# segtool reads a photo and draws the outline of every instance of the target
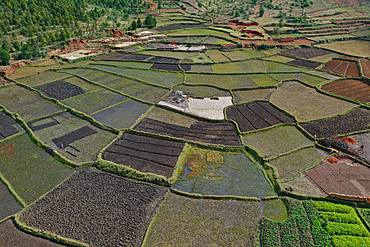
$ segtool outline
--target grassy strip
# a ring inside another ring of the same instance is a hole
[[[27,205],[25,201],[18,195],[11,185],[2,174],[1,172],[0,174],[0,179],[7,187],[11,193],[15,198],[22,206],[22,207],[26,207]]]

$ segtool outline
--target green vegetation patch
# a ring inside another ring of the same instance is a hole
[[[276,62],[280,62],[285,63],[295,60],[295,58],[292,58],[280,55],[273,55],[273,56],[262,58],[265,60]]]
[[[110,132],[97,128],[84,119],[77,117],[69,113],[64,112],[60,114],[28,123],[30,126],[38,126],[42,124],[46,121],[51,121],[57,123],[49,127],[42,128],[38,130],[34,130],[35,135],[44,142],[51,148],[62,155],[71,160],[78,163],[88,162],[92,162],[96,161],[99,151],[116,137],[116,135]],[[94,131],[95,133],[77,140],[63,147],[57,146],[53,141],[53,140],[69,134],[84,127],[88,127]]]
[[[281,179],[286,180],[290,179],[298,175],[302,172],[319,163],[327,154],[324,152],[314,147],[310,147],[308,148],[302,149],[284,156],[282,156],[269,162],[271,164],[277,168]]]
[[[265,61],[265,64],[267,69],[267,73],[279,73],[283,72],[287,73],[292,72],[301,72],[307,70],[306,68],[296,67],[289,65],[275,62],[269,61]]]
[[[181,29],[167,32],[167,35],[170,36],[195,36],[199,35],[204,36],[210,35],[226,39],[233,39],[230,35],[224,32],[220,31],[213,30],[205,28],[189,28],[185,29]]]
[[[246,155],[240,153],[236,154],[232,154],[222,153],[223,159],[220,159],[219,162],[210,161],[208,155],[213,151],[197,149],[193,148],[186,156],[183,169],[173,188],[177,190],[189,193],[195,193],[205,195],[229,195],[251,197],[262,197],[274,195],[274,192],[264,175],[261,168],[250,160]]]
[[[64,65],[60,65],[56,68],[60,69],[67,68],[72,68],[85,66],[91,63],[93,61],[89,60],[83,60],[81,61],[75,62],[63,64]]]
[[[257,86],[248,75],[219,75],[197,74],[187,74],[186,79],[186,83],[198,85],[212,85],[225,89],[246,88],[255,87]]]
[[[194,118],[189,117],[169,110],[166,110],[162,108],[155,107],[145,116],[148,118],[164,122],[170,124],[177,125],[190,128],[192,124],[194,124],[197,120]]]
[[[213,73],[226,74],[239,73],[243,73],[243,72],[238,66],[236,63],[222,63],[218,64],[212,64],[212,67]]]
[[[149,82],[150,83],[168,87],[178,83],[180,83],[184,81],[184,75],[181,73],[159,72],[155,71],[143,70],[138,70],[126,68],[120,68],[105,66],[91,66],[98,69],[100,69],[105,70],[116,73],[122,75],[138,79],[145,82]]]
[[[328,81],[328,80],[323,78],[307,74],[303,73],[300,73],[298,77],[299,80],[302,81],[307,84],[312,86],[316,86],[322,83],[324,83]]]
[[[280,84],[281,83],[268,75],[264,74],[250,74],[249,76],[253,82],[257,84],[259,86],[276,86]]]
[[[298,74],[296,73],[280,73],[278,74],[271,74],[269,75],[275,79],[275,80],[280,81],[296,80],[297,79],[296,75]]]
[[[324,72],[318,71],[313,70],[311,71],[306,72],[306,73],[319,76],[324,78],[327,79],[333,80],[334,79],[338,79],[342,77],[334,75]]]
[[[214,200],[194,199],[169,193],[165,201],[160,208],[149,229],[145,242],[147,247],[154,246],[184,246],[189,245],[210,246],[213,242],[219,246],[228,246],[231,244],[237,246],[259,246],[259,218],[261,214],[260,202],[247,202],[228,200]]]
[[[192,86],[182,85],[178,85],[173,88],[173,91],[180,91],[189,96],[202,97],[223,97],[230,96],[230,94],[229,92],[225,90],[221,90],[213,87],[205,86]]]
[[[245,73],[266,73],[266,67],[264,61],[259,60],[255,59],[251,59],[253,60],[249,60],[232,63],[235,67],[236,65]]]
[[[130,128],[136,121],[138,119],[152,106],[143,104],[133,100],[130,100],[125,102],[91,115],[95,120],[111,127],[118,129]]]
[[[37,67],[32,67],[28,66],[19,68],[15,70],[15,72],[7,76],[9,77],[9,78],[14,80],[20,78],[33,75],[39,73],[40,73],[49,69],[55,68],[58,65],[53,65],[49,66]]]
[[[325,228],[328,233],[332,236],[332,242],[333,246],[367,246],[361,243],[370,243],[370,233],[357,215],[356,211],[352,207],[344,205],[327,202],[318,201],[313,203],[320,213],[321,217],[325,223]]]
[[[65,179],[72,174],[72,170],[64,166],[58,162],[49,154],[35,145],[26,134],[24,134],[16,138],[0,143],[0,168],[4,177],[11,185],[15,191],[28,205],[63,181]]]
[[[191,72],[209,73],[213,73],[212,66],[210,65],[194,64],[192,64],[191,67]]]
[[[121,61],[123,62],[115,61],[93,61],[95,62],[91,65],[99,65],[123,67],[138,69],[150,69],[150,67],[154,64],[152,63],[147,63],[135,62],[131,62]]]
[[[285,204],[282,200],[278,199],[274,200],[268,200],[263,202],[263,216],[275,221],[285,221],[288,217],[288,212]]]
[[[327,117],[336,115],[341,113],[348,109],[357,106],[355,104],[319,93],[314,89],[306,86],[298,82],[290,81],[292,82],[284,82],[275,93],[271,96],[271,102],[278,106],[280,108],[288,112],[292,115],[295,116],[298,121],[303,122]]]
[[[75,76],[73,76],[63,80],[64,81],[80,87],[86,92],[90,92],[95,91],[100,89],[102,88],[95,85],[91,84],[80,78]]]
[[[347,41],[343,41],[324,44],[316,45],[319,47],[328,49],[346,54],[351,55],[363,57],[369,57],[370,55],[370,51],[369,47],[370,45],[370,41],[360,40],[349,40]],[[350,35],[349,35],[347,36],[354,37]],[[350,47],[350,49],[347,48]]]
[[[64,110],[52,102],[51,102],[42,98],[38,95],[22,87],[15,85],[11,86],[5,87],[0,88],[0,104],[4,106],[9,110],[15,113],[18,113],[21,118],[26,121],[43,116]]]
[[[128,99],[121,95],[105,90],[100,90],[89,93],[77,96],[63,100],[62,103],[77,110],[85,113],[89,115],[106,108],[112,105],[117,104]]]
[[[68,74],[55,72],[47,71],[42,73],[27,77],[19,79],[16,80],[16,81],[27,85],[32,87],[47,83],[54,81],[60,80],[71,76]]]
[[[239,103],[244,103],[259,100],[268,100],[273,92],[277,89],[273,88],[270,88],[272,89],[258,89],[252,90],[234,91],[232,92],[234,97],[234,103],[238,104]]]
[[[228,62],[231,60],[225,56],[224,56],[222,52],[217,50],[209,50],[208,52],[207,50],[205,54],[212,60],[217,63],[224,62]]]
[[[301,147],[313,145],[314,143],[306,138],[296,127],[292,126],[280,126],[264,131],[250,134],[242,136],[245,145],[250,146],[259,151],[261,155],[265,158],[267,158],[292,151],[293,150]]]
[[[323,247],[330,246],[330,242],[328,234],[322,226],[322,222],[318,212],[311,201],[306,201],[302,202],[294,199],[286,198],[289,210],[289,217],[286,221],[278,222],[267,218],[263,218],[261,224],[261,246],[271,247],[274,246],[301,246],[314,247],[318,246]]]
[[[22,210],[22,206],[20,204],[10,192],[7,186],[0,180],[0,209],[1,207],[0,214],[0,221],[7,217],[16,213]],[[1,148],[2,144],[0,142],[0,158],[2,155]],[[1,245],[1,240],[0,243]]]
[[[186,58],[186,60],[190,60],[194,63],[213,63],[213,61],[204,53],[193,53],[193,55]],[[186,62],[185,60],[182,61]]]
[[[223,56],[224,55],[230,59],[232,61],[246,60],[247,59],[252,58],[252,56],[249,56],[246,52],[242,51],[230,51],[228,52],[223,52]]]

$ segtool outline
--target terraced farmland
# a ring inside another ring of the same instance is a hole
[[[367,83],[363,82],[359,80],[350,79],[348,80],[341,80],[330,83],[323,86],[322,85],[322,89],[328,92],[342,96],[352,99],[364,102],[370,102],[370,85]]]

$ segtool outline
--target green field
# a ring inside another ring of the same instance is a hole
[[[154,64],[152,63],[137,62],[115,61],[95,61],[90,65],[94,65],[111,66],[124,67],[136,69],[150,69],[150,67]]]
[[[172,111],[163,109],[164,108],[154,107],[145,117],[170,124],[177,125],[190,128],[189,127],[197,121],[195,118],[193,118],[183,115],[179,113],[176,113]]]
[[[229,58],[224,55],[223,54],[221,51],[215,50],[209,50],[208,52],[207,50],[205,54],[212,60],[217,63],[224,62],[229,62],[230,60]]]
[[[276,159],[269,161],[270,164],[276,167],[279,173],[281,180],[288,180],[294,178],[302,172],[319,163],[324,157],[328,155],[324,152],[314,147],[310,147],[308,148],[302,149],[284,156],[282,156]]]
[[[271,95],[275,90],[276,89],[253,89],[255,90],[232,91],[234,98],[234,103],[236,104],[240,103],[244,103],[259,100],[268,100]]]
[[[99,151],[117,136],[110,132],[102,130],[94,126],[87,121],[68,113],[62,113],[46,119],[41,119],[34,122],[33,125],[39,125],[50,122],[56,122],[59,124],[39,130],[34,131],[35,135],[44,142],[51,148],[67,158],[77,163],[91,162],[96,161]],[[53,139],[66,135],[85,126],[87,126],[96,131],[97,133],[88,136],[71,143],[68,147],[60,148],[53,142]]]
[[[186,79],[186,83],[190,84],[199,85],[211,85],[224,89],[246,88],[255,87],[257,86],[248,75],[218,75],[198,74],[187,74]]]
[[[97,121],[104,124],[117,129],[122,129],[129,128],[139,119],[141,115],[143,115],[151,106],[131,100],[124,102],[110,108],[105,109],[90,116]]]
[[[295,116],[298,121],[303,122],[327,117],[336,115],[341,113],[357,105],[343,100],[338,99],[322,94],[318,92],[314,89],[293,81],[294,82],[284,82],[275,93],[271,96],[271,102],[278,106],[280,108]]]
[[[71,76],[69,74],[54,72],[47,71],[32,76],[24,77],[26,78],[17,79],[16,81],[27,85],[32,87],[47,83],[54,81],[60,80]]]
[[[185,160],[183,169],[180,173],[180,175],[173,188],[177,190],[189,193],[195,193],[205,195],[229,195],[249,197],[262,197],[274,195],[274,192],[265,178],[261,168],[243,154],[239,153],[234,154],[220,153],[213,154],[214,151],[198,149],[192,149],[187,154]],[[216,156],[217,160],[210,159],[210,155]]]
[[[19,86],[14,85],[6,87],[0,87],[0,104],[4,106],[9,110],[13,112],[18,114],[23,120],[27,121],[36,118],[40,117],[60,111],[64,110],[52,102],[42,98],[39,95]]]
[[[39,148],[32,142],[26,134],[20,136],[0,143],[0,167],[2,174],[19,196],[24,200],[26,204],[30,204],[45,193],[49,191],[71,175],[73,171],[55,160],[51,155]]]
[[[105,90],[101,90],[69,98],[62,101],[62,103],[68,106],[77,110],[85,113],[89,115],[102,110],[112,105],[128,100],[127,98],[121,95]]]
[[[267,158],[281,154],[287,153],[299,148],[307,146],[312,146],[314,143],[306,138],[296,127],[292,126],[280,126],[267,130],[249,134],[242,136],[245,145],[249,146],[258,151],[262,157]]]
[[[221,90],[213,87],[203,86],[191,86],[183,85],[179,85],[174,87],[173,86],[173,91],[180,91],[187,95],[191,96],[200,97],[221,97],[230,96],[230,94],[229,92],[225,90]]]

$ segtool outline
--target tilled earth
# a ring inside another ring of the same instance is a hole
[[[13,119],[4,113],[2,112],[0,112],[0,140],[4,139],[18,133],[19,131],[13,126],[18,123]]]
[[[36,87],[36,89],[45,95],[49,97],[53,98],[57,100],[62,100],[82,94],[86,93],[85,92],[82,88],[78,86],[62,80],[58,81],[57,81],[46,84]]]
[[[30,247],[59,247],[64,246],[39,237],[34,236],[24,232],[18,229],[14,222],[12,218],[10,218],[0,224],[0,247],[21,247],[25,246]]]
[[[222,145],[241,146],[240,140],[235,127],[230,123],[219,123],[203,121],[198,121],[189,128],[171,124],[147,118],[144,118],[139,124],[134,127],[135,130],[157,134],[161,135],[165,135],[178,138],[182,138],[188,140]]]
[[[319,66],[320,66],[320,63],[315,62],[311,61],[307,61],[296,59],[298,60],[294,60],[287,63],[288,64],[300,66],[308,68],[315,69]]]
[[[370,85],[366,83],[359,80],[349,79],[345,80],[343,80],[335,81],[331,83],[327,84],[322,87],[323,90],[339,95],[345,96],[346,97],[364,102],[370,102]]]
[[[320,138],[336,136],[340,134],[345,134],[363,130],[370,129],[370,111],[363,108],[358,108],[344,115],[338,116],[330,119],[322,120],[301,124],[303,128],[313,136]]]
[[[120,164],[127,165],[142,172],[149,172],[165,176],[168,178],[172,176],[174,168],[177,162],[178,158],[182,151],[185,143],[183,142],[178,142],[143,136],[127,133],[125,133],[120,139],[115,142],[104,151],[103,156],[104,159]]]
[[[315,48],[302,48],[300,49],[293,49],[283,50],[279,52],[283,54],[295,57],[305,58],[303,59],[309,59],[318,56],[326,55],[332,53],[332,52],[321,49]]]
[[[241,131],[244,132],[255,130],[283,123],[290,124],[294,123],[293,119],[275,108],[267,102],[260,102],[256,101],[251,103],[234,106],[227,109],[227,115],[229,119],[236,121]]]
[[[31,206],[19,216],[21,221],[31,227],[45,231],[49,231],[61,236],[73,239],[90,244],[92,246],[141,246],[146,230],[159,205],[163,200],[169,188],[167,188],[123,178],[100,171],[95,168],[86,168],[77,171],[67,180]]]

